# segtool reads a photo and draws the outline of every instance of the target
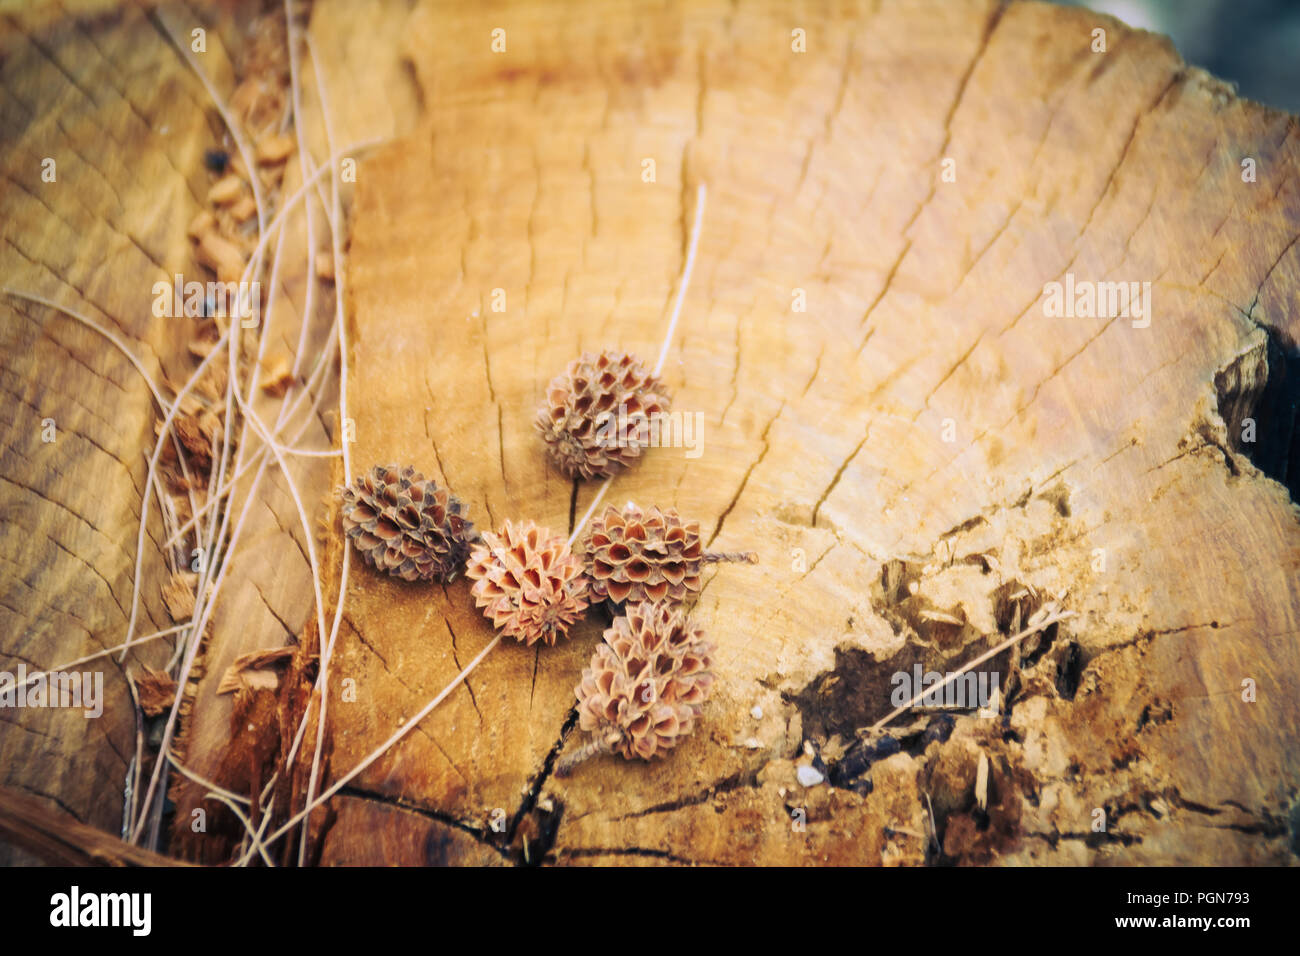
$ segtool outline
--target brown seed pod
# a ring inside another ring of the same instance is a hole
[[[670,410],[671,400],[659,378],[646,371],[637,358],[628,353],[607,350],[594,357],[587,353],[571,362],[564,373],[551,380],[545,403],[539,411],[536,423],[551,458],[567,477],[608,477],[636,462],[651,439],[651,419]]]
[[[345,534],[370,566],[408,581],[436,579],[445,582],[453,581],[464,566],[474,534],[473,526],[464,516],[464,507],[460,501],[410,466],[400,468],[396,464],[376,467],[354,479],[353,486],[342,489],[342,518]]]
[[[594,519],[584,539],[585,565],[594,599],[607,598],[614,602],[664,601],[680,604],[701,591],[701,571],[703,563],[719,561],[757,562],[755,553],[715,553],[703,551],[699,521],[683,522],[676,510],[651,507],[647,512],[630,502],[620,511],[611,506]]]
[[[691,625],[683,611],[664,605],[645,602],[633,605],[604,632],[604,643],[598,646],[576,689],[580,728],[593,736],[589,743],[560,762],[556,772],[565,776],[581,761],[597,753],[619,753],[626,759],[650,760],[662,756],[692,732],[714,681],[709,669],[711,647],[700,628]]]
[[[540,640],[551,646],[578,620],[588,605],[587,584],[578,558],[571,552],[565,539],[529,521],[515,524],[507,520],[499,533],[485,532],[470,556],[465,575],[476,582],[471,591],[477,605],[496,628],[530,646]]]

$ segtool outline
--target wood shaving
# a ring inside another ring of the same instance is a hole
[[[207,210],[202,210],[192,219],[187,229],[187,235],[193,239],[198,239],[215,227],[216,223],[215,218],[211,212]]]
[[[243,223],[250,220],[256,215],[257,209],[256,202],[252,196],[246,195],[230,207],[230,214],[234,221],[238,223]]]
[[[283,356],[276,356],[263,364],[266,376],[259,386],[266,394],[281,398],[287,391],[294,379],[290,362]]]
[[[193,390],[213,403],[224,400],[228,375],[228,369],[226,364],[219,362],[212,362],[203,375],[196,383]],[[209,352],[213,346],[209,344],[208,348]]]
[[[191,618],[195,609],[197,574],[189,572],[176,572],[162,588],[162,597],[169,613],[174,621],[179,623]]]
[[[147,716],[156,717],[170,709],[174,703],[178,684],[173,677],[164,671],[155,670],[143,664],[141,670],[134,675],[141,709]]]
[[[294,152],[296,145],[294,138],[287,133],[283,133],[263,140],[256,146],[256,159],[259,164],[273,164],[283,162]]]
[[[188,349],[192,356],[201,360],[209,355],[215,346],[215,341],[204,339],[196,339],[187,344]]]
[[[200,263],[213,271],[222,282],[235,282],[241,279],[245,263],[244,252],[233,242],[213,232],[207,232],[199,241],[197,256]]]
[[[224,177],[213,184],[208,193],[207,198],[209,202],[215,205],[228,205],[235,202],[243,194],[244,184],[238,175],[231,174]]]
[[[949,613],[935,610],[923,609],[919,613],[919,618],[923,620],[937,622],[946,623],[959,626],[965,624],[965,621]]]
[[[293,657],[296,651],[293,646],[255,651],[241,655],[225,671],[218,685],[217,694],[222,695],[244,690],[278,689],[283,669]]]
[[[321,252],[316,255],[315,265],[317,277],[324,281],[332,282],[335,281],[335,265],[332,253]]]

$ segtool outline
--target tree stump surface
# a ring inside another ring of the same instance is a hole
[[[393,139],[357,165],[346,268],[352,468],[407,462],[454,490],[481,529],[527,518],[566,534],[599,487],[567,481],[548,463],[531,423],[549,380],[582,351],[627,348],[653,364],[666,331],[702,184],[708,188],[697,258],[664,374],[677,410],[703,415],[702,452],[660,447],[611,485],[606,501],[672,507],[701,523],[711,550],[756,550],[759,565],[714,565],[693,614],[714,642],[715,692],[693,737],[652,765],[598,757],[560,780],[554,761],[578,746],[573,691],[607,620],[596,610],[554,649],[502,644],[432,714],[343,791],[321,829],[321,863],[1294,863],[1300,745],[1300,524],[1283,476],[1294,427],[1283,399],[1300,339],[1300,155],[1294,118],[1236,98],[1224,84],[1182,62],[1167,40],[1084,10],[1029,3],[724,4],[540,3],[315,6],[310,27],[330,92],[336,144],[381,134]],[[91,333],[4,299],[5,378],[13,395],[3,445],[5,566],[6,654],[45,666],[121,639],[152,410],[139,378]],[[114,150],[100,151],[123,207],[86,190],[33,195],[36,119],[4,147],[5,278],[81,291],[159,357],[174,345],[141,304],[151,266],[114,224],[170,267],[201,188],[173,172],[168,202]],[[443,588],[384,579],[353,560],[331,681],[329,773],[346,773],[435,695],[494,637],[461,579]],[[902,747],[855,774],[805,788],[795,776],[807,741],[827,755],[890,712],[893,674],[958,669],[1055,592],[1076,615],[989,663],[1011,692],[994,719],[918,710],[890,724]],[[7,785],[35,787],[111,831],[134,727],[124,683],[109,716],[0,735]],[[152,110],[184,113],[191,157],[204,146],[200,90],[165,46],[120,38],[151,23],[131,13],[86,29],[149,61]],[[112,426],[79,413],[109,452],[40,464],[39,410],[95,387]],[[1045,315],[1045,284],[1150,282],[1151,319]],[[284,590],[285,623],[215,627],[215,654],[275,645],[312,614],[300,581],[270,572],[247,580]],[[47,140],[122,107],[110,93],[88,103],[71,85],[38,111]],[[79,36],[41,33],[25,55],[67,64]],[[5,78],[5,111],[26,117],[33,97]],[[336,576],[344,546],[334,514],[324,564]],[[127,155],[166,152],[143,128]],[[190,759],[220,760],[216,729]],[[974,797],[981,761],[987,760],[987,808]],[[50,207],[87,222],[61,233]],[[220,701],[193,718],[224,728]],[[14,53],[4,70],[31,76]]]
[[[121,339],[157,384],[185,382],[197,363],[187,351],[194,320],[153,316],[154,282],[178,275],[205,282],[214,277],[198,263],[186,226],[204,207],[211,178],[203,166],[204,150],[220,147],[223,128],[206,92],[165,31],[200,23],[210,29],[202,65],[225,97],[233,86],[230,52],[242,42],[234,20],[202,20],[186,7],[108,9],[92,1],[67,11],[40,4],[11,19],[0,32],[4,141],[0,145],[3,285],[45,297],[86,315]],[[5,520],[0,536],[4,669],[46,670],[123,643],[130,617],[138,529],[155,424],[162,418],[144,379],[123,354],[98,333],[45,306],[0,294],[0,363],[8,397],[0,454]],[[282,474],[271,468],[258,486],[234,560],[239,567],[215,609],[201,665],[195,670],[177,748],[195,771],[212,780],[229,740],[230,698],[215,695],[225,668],[242,652],[282,645],[301,630],[312,611],[311,573],[295,508]],[[136,718],[124,672],[166,665],[171,642],[142,643],[123,666],[115,653],[76,669],[104,672],[104,714],[91,721],[74,709],[0,710],[3,784],[43,797],[83,821],[119,835],[129,767],[136,748]],[[169,576],[157,503],[153,500],[143,549],[137,638],[174,625],[160,594]],[[270,296],[276,342],[292,356],[303,303],[302,230],[289,227],[280,279]],[[328,489],[330,466],[322,459],[297,459],[291,467],[313,503]],[[329,442],[323,423],[308,421],[301,444]],[[233,511],[238,515],[250,493],[252,472],[235,485]],[[42,181],[42,160],[54,159],[55,181]],[[55,441],[42,441],[44,420],[53,419]],[[265,416],[268,403],[259,392],[253,405]]]
[[[717,567],[694,613],[716,643],[717,690],[698,732],[662,763],[595,760],[564,781],[551,775],[555,754],[572,747],[572,691],[602,626],[594,619],[553,650],[502,646],[412,734],[357,780],[353,795],[429,811],[518,854],[562,862],[922,862],[931,805],[947,857],[967,862],[1251,862],[1286,859],[1296,786],[1296,512],[1286,489],[1254,468],[1237,439],[1267,380],[1269,337],[1294,352],[1297,275],[1296,121],[1251,104],[1180,60],[1167,41],[1086,12],[1031,4],[885,4],[823,13],[774,5],[666,7],[523,5],[470,14],[424,7],[413,16],[406,44],[425,107],[419,128],[361,167],[353,212],[350,263],[355,463],[409,461],[465,498],[481,525],[528,517],[564,533],[596,488],[572,489],[546,462],[530,421],[549,381],[576,353],[614,346],[656,356],[687,246],[698,182],[709,187],[698,258],[666,374],[678,409],[703,412],[703,454],[659,448],[612,486],[609,501],[665,505],[701,521],[715,550],[757,549],[760,565]],[[950,741],[874,764],[871,794],[797,784],[791,761],[809,735],[851,734],[889,712],[889,675],[918,661],[951,671],[1007,629],[995,606],[1011,582],[1067,591],[1072,618],[1035,652],[1003,722],[960,716]],[[334,769],[352,766],[433,695],[492,638],[462,582],[430,591],[355,572],[339,671],[358,677],[358,702],[335,702]],[[1066,277],[1152,283],[1152,322],[1044,316],[1043,285]],[[398,825],[388,809],[334,825],[324,857],[344,862],[361,834]],[[991,759],[990,826],[977,827],[972,792],[979,751]],[[892,562],[917,591],[884,593],[881,568]],[[507,52],[490,52],[490,27],[506,28]],[[792,28],[807,30],[809,53],[791,53]],[[1108,52],[1090,51],[1094,27],[1108,31]],[[1242,158],[1256,159],[1259,181],[1242,182]],[[956,183],[941,181],[942,159],[955,159]],[[805,290],[807,313],[791,312],[793,289]],[[643,158],[655,159],[656,182],[641,181]],[[1241,700],[1246,677],[1259,687],[1255,703]],[[1109,826],[1094,835],[1094,808],[1104,808]]]

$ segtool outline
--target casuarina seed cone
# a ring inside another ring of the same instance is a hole
[[[642,450],[651,443],[651,419],[670,410],[672,400],[657,377],[648,373],[632,354],[608,350],[595,357],[587,353],[570,363],[565,372],[551,381],[544,406],[539,411],[536,425],[547,445],[549,455],[567,477],[608,477],[638,461]]]
[[[452,581],[464,566],[474,533],[472,524],[464,516],[464,507],[460,501],[410,466],[400,468],[396,464],[376,467],[354,479],[353,486],[342,489],[342,517],[345,534],[370,566],[408,581],[429,580]]]
[[[507,520],[499,533],[484,532],[482,541],[470,555],[465,575],[476,582],[471,590],[477,604],[497,629],[529,646],[541,640],[552,646],[580,617],[588,605],[586,580],[582,573],[581,561],[570,551],[567,541],[530,521],[514,524]]]
[[[584,541],[585,563],[594,599],[607,598],[615,602],[664,601],[680,604],[701,591],[701,570],[704,563],[723,560],[755,562],[754,553],[713,553],[704,551],[698,521],[683,522],[676,510],[651,507],[647,512],[631,502],[620,511],[609,506],[602,515],[594,519]]]
[[[578,762],[596,753],[609,752],[647,760],[663,755],[691,733],[714,681],[709,669],[711,647],[700,628],[690,625],[683,611],[661,604],[645,602],[633,605],[604,632],[604,643],[598,646],[575,691],[581,729],[593,735],[590,743],[561,762],[556,771],[566,775]]]

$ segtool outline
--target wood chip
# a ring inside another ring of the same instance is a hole
[[[259,164],[273,164],[282,162],[293,153],[296,145],[294,138],[287,133],[283,133],[263,139],[256,147],[256,159]]]
[[[278,687],[283,669],[295,655],[295,647],[284,647],[256,651],[241,655],[225,670],[217,689],[217,695],[234,693],[242,689],[267,689],[274,690]]]
[[[211,212],[207,210],[202,210],[191,221],[187,229],[187,235],[193,239],[198,239],[203,235],[213,229],[215,225],[215,218]]]
[[[222,425],[222,420],[215,410],[209,409],[203,412],[198,419],[199,427],[207,437],[210,443],[215,442],[217,434],[221,431]]]
[[[231,215],[236,222],[241,223],[249,220],[256,215],[257,207],[255,199],[249,195],[245,195],[232,206],[230,208]]]
[[[317,277],[324,281],[333,282],[335,279],[335,268],[334,259],[332,253],[321,252],[317,254],[315,264]]]
[[[197,574],[177,571],[162,588],[162,597],[169,613],[174,621],[179,623],[191,618],[195,607]]]
[[[990,688],[986,705],[977,711],[977,716],[984,718],[992,718],[997,717],[1000,713],[1001,708],[1000,697],[1000,690],[996,685]]]
[[[229,98],[229,108],[234,115],[239,116],[243,115],[250,111],[261,95],[261,82],[255,77],[248,77],[241,82],[231,94]]]
[[[949,613],[930,609],[922,609],[918,616],[922,619],[928,621],[958,625],[963,625],[965,621]]]
[[[207,368],[204,374],[194,386],[194,391],[214,402],[224,399],[228,374],[227,364],[215,360]],[[204,356],[210,352],[216,343],[205,341],[190,344],[191,353],[195,352],[196,346],[205,348]]]
[[[142,669],[134,675],[141,708],[149,717],[155,717],[170,709],[174,702],[178,683],[166,672],[153,669],[143,664]]]
[[[289,360],[283,356],[276,356],[263,363],[265,377],[260,386],[264,393],[277,397],[282,397],[293,382],[294,378]]]
[[[228,205],[234,202],[243,194],[244,184],[239,176],[232,174],[224,177],[215,183],[210,189],[207,197],[209,202],[215,205]]]
[[[166,442],[165,450],[159,461],[158,473],[165,487],[174,495],[185,496],[190,487],[189,483],[184,477],[175,461],[175,454],[170,442]],[[161,434],[161,422],[156,427],[156,433]],[[165,461],[169,456],[172,461]],[[186,502],[186,510],[188,510],[188,502]]]
[[[182,446],[189,452],[192,463],[200,469],[207,469],[211,461],[212,446],[210,438],[198,416],[181,414],[173,419],[173,429]]]
[[[830,739],[824,742],[818,749],[820,755],[824,761],[837,762],[843,758],[848,749],[848,743],[838,734],[833,734]]]
[[[236,282],[241,279],[245,262],[244,254],[235,244],[213,232],[209,232],[201,238],[197,251],[197,256],[201,264],[212,270],[222,282]]]

